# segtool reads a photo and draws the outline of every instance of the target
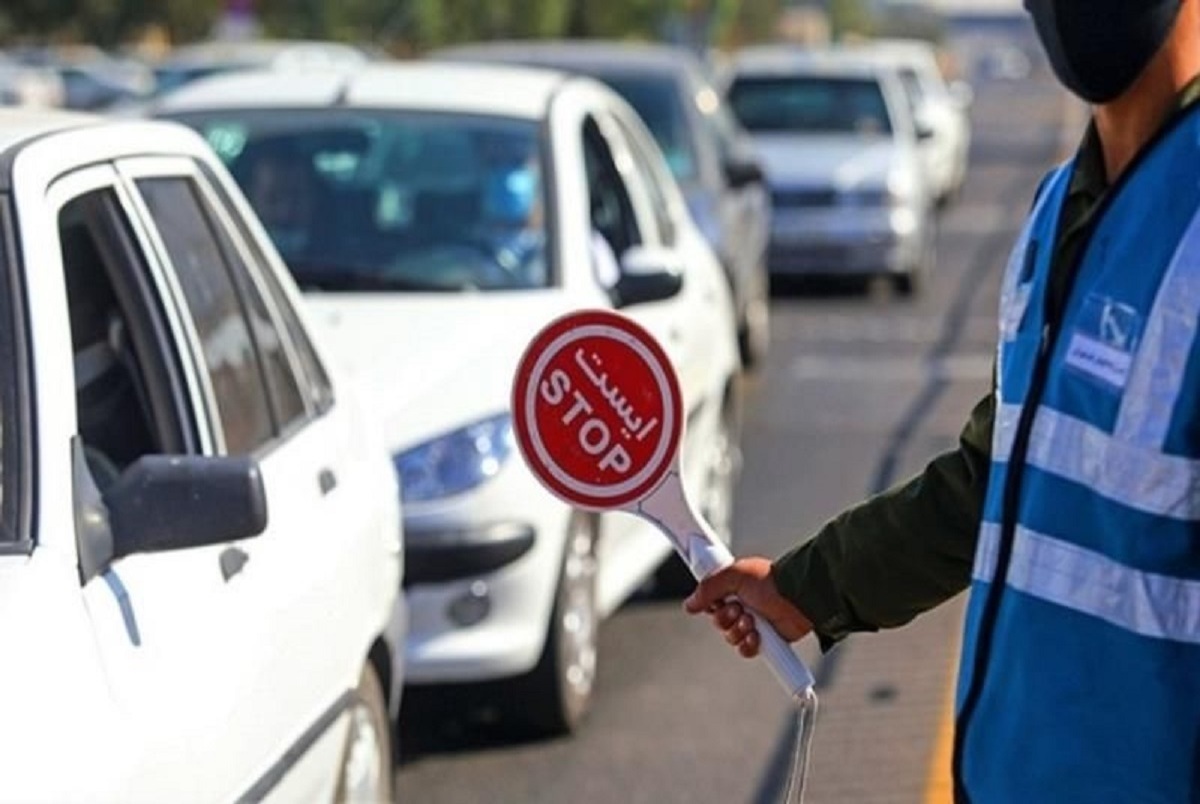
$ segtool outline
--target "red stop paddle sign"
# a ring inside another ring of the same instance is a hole
[[[733,556],[719,536],[694,511],[679,475],[678,458],[683,428],[681,391],[671,362],[655,338],[627,317],[607,310],[588,310],[560,317],[536,335],[519,362],[513,387],[512,408],[517,442],[531,470],[549,490],[572,506],[593,510],[623,510],[651,521],[672,543],[695,577],[702,578],[733,562]],[[767,622],[758,622],[762,654],[790,696],[804,706],[815,705],[812,673]]]
[[[683,426],[680,388],[669,359],[655,338],[627,317],[604,310],[588,310],[561,317],[542,330],[528,346],[518,366],[513,391],[512,406],[516,438],[530,468],[547,488],[572,505],[594,511],[628,507],[647,497],[668,475],[678,452]]]

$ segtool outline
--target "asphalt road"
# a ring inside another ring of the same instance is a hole
[[[1042,73],[1029,80],[977,83],[972,164],[965,191],[941,218],[937,267],[920,298],[896,299],[881,285],[865,290],[825,284],[778,288],[773,300],[773,344],[768,364],[747,383],[744,472],[739,489],[735,550],[777,556],[847,505],[919,469],[931,455],[953,446],[972,404],[989,389],[998,282],[1009,248],[1043,171],[1077,144],[1082,115]],[[594,712],[580,735],[570,739],[529,742],[497,725],[436,720],[414,724],[397,777],[400,802],[622,802],[781,802],[794,732],[793,716],[767,668],[736,658],[704,620],[683,615],[678,601],[645,597],[628,603],[601,628],[601,664]],[[809,639],[799,649],[816,669],[821,702],[806,802],[926,802],[945,800],[946,718],[963,604],[963,596],[895,632],[854,636],[822,658]]]

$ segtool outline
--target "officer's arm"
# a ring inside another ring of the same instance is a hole
[[[936,457],[920,475],[843,513],[823,527],[813,539],[778,559],[772,568],[776,585],[812,622],[825,648],[849,633],[898,626],[960,592],[969,584],[978,530],[987,483],[994,412],[994,394],[990,394],[978,403],[961,435],[959,448]]]

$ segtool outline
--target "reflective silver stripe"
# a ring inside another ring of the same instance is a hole
[[[1178,520],[1200,520],[1200,461],[1164,454],[1157,450],[1117,438],[1086,422],[1043,406],[1036,415],[1026,457],[1026,464],[1086,487],[1096,494],[1138,511]],[[993,459],[1004,463],[1011,458],[1012,437],[1002,438],[1000,431],[1009,428],[1008,420],[1020,410],[1014,406],[1005,406],[998,411]]]
[[[999,400],[994,414],[992,456],[994,462],[1007,463],[1011,457],[1016,431],[1023,406],[1012,404],[1000,404]]]
[[[1007,576],[1007,586],[1026,594],[1105,621],[1139,635],[1200,645],[1200,582],[1134,570],[1103,555],[1024,528],[1018,528]],[[985,525],[981,531],[978,555],[997,554],[999,543],[999,528]],[[976,579],[990,581],[994,573],[994,558],[992,570],[981,575],[978,559]]]
[[[1189,356],[1196,340],[1200,305],[1200,212],[1190,224],[1160,286],[1124,392],[1115,431],[1117,437],[1148,447],[1161,448],[1165,441],[1185,376]]]
[[[981,526],[976,552],[973,573],[973,579],[990,583],[995,577],[1001,531],[998,523],[984,522]]]

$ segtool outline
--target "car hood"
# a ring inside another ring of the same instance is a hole
[[[474,296],[436,294],[372,295],[342,294],[311,294],[305,297],[309,316],[325,352],[337,365],[339,375],[353,383],[364,404],[379,411],[389,448],[396,453],[459,427],[508,410],[512,382],[518,360],[537,331],[554,318],[572,309],[565,294],[551,290],[526,293],[497,293]]]
[[[899,157],[898,147],[890,138],[814,135],[771,134],[755,136],[755,144],[770,184],[776,187],[793,185],[806,186],[831,186],[839,188],[849,188],[864,184],[881,184],[886,182]]]

